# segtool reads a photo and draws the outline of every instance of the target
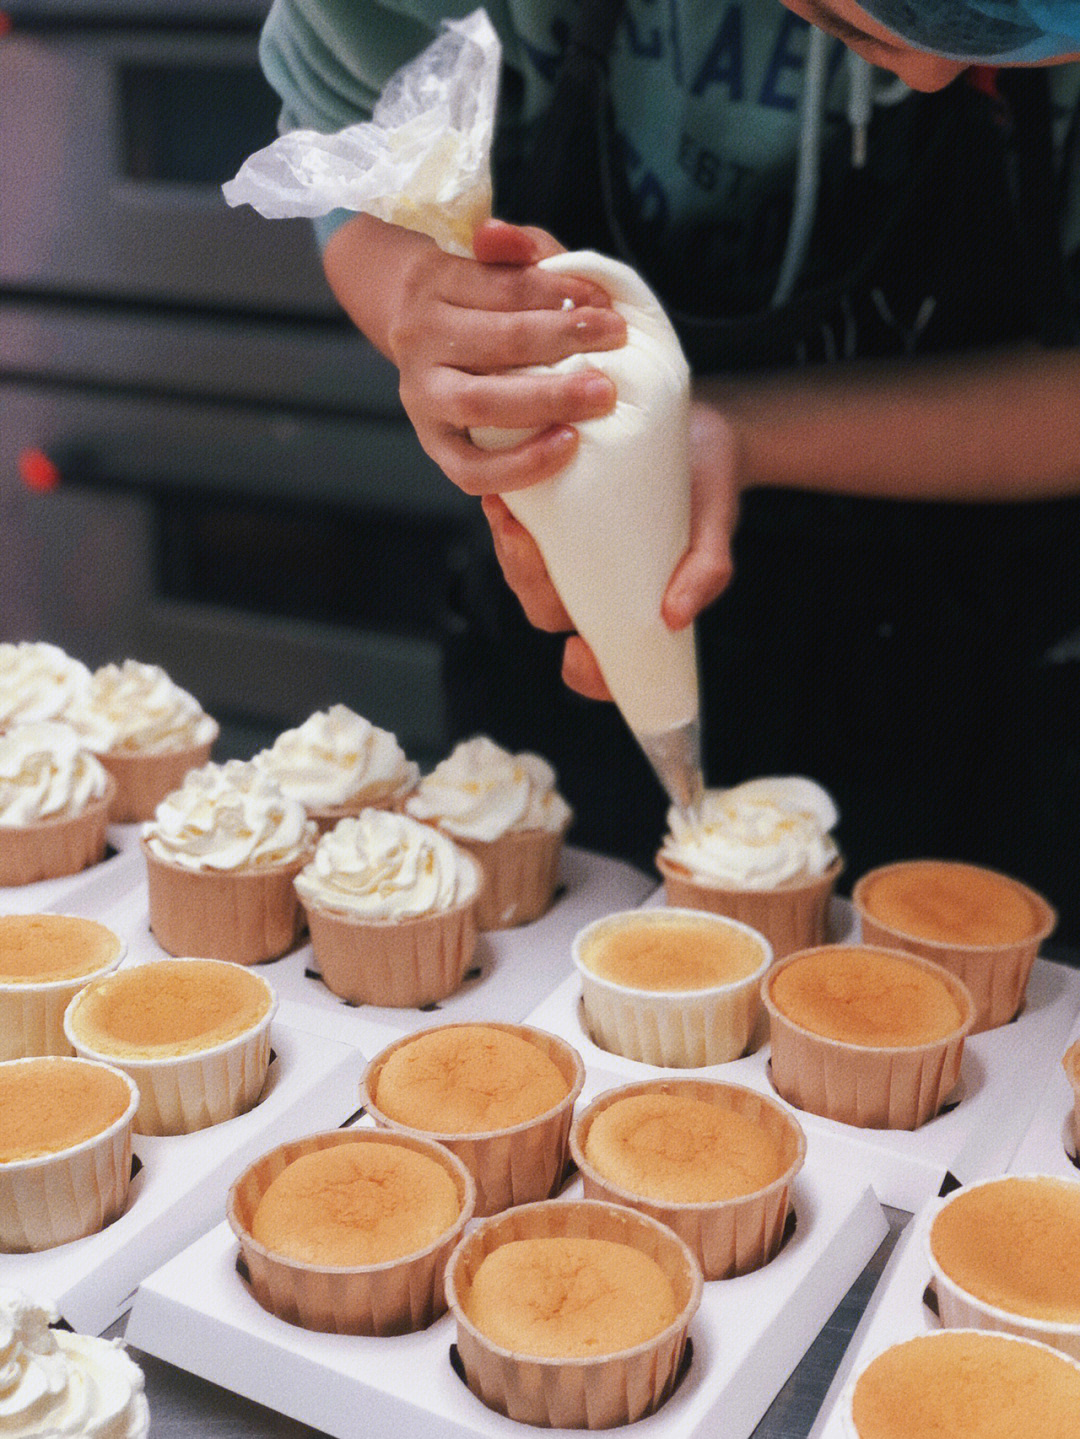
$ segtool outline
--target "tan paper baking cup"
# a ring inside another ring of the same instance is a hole
[[[683,1360],[689,1324],[700,1303],[703,1285],[701,1272],[690,1250],[671,1230],[647,1216],[625,1207],[588,1200],[557,1200],[523,1206],[482,1222],[454,1251],[446,1277],[447,1298],[457,1324],[457,1346],[469,1387],[486,1406],[518,1422],[553,1428],[601,1429],[630,1423],[658,1409],[672,1393]],[[472,1284],[483,1258],[503,1244],[524,1239],[565,1236],[605,1239],[634,1246],[657,1262],[672,1282],[680,1311],[671,1325],[648,1342],[614,1354],[583,1358],[536,1358],[503,1349],[484,1336],[466,1315]]]
[[[0,887],[19,886],[78,873],[101,861],[106,851],[110,807],[116,789],[115,780],[108,775],[106,789],[102,797],[93,800],[77,815],[41,820],[22,825],[0,827]]]
[[[32,1252],[54,1247],[94,1234],[118,1217],[125,1207],[131,1175],[132,1156],[131,1139],[133,1122],[139,1101],[138,1089],[129,1076],[109,1065],[130,1090],[130,1101],[122,1115],[100,1133],[71,1148],[25,1160],[0,1162],[0,1252]],[[82,1059],[59,1057],[57,1063],[84,1064]],[[14,1064],[33,1063],[33,1059],[9,1061]]]
[[[662,922],[672,916],[687,915],[700,921],[702,910],[667,908],[617,912],[587,924],[574,938],[571,956],[581,979],[584,1014],[589,1034],[600,1047],[646,1064],[669,1068],[694,1068],[729,1062],[743,1054],[749,1045],[760,1010],[760,983],[773,958],[767,938],[744,922],[714,914],[715,924],[731,926],[752,937],[761,947],[762,961],[751,975],[722,986],[692,991],[664,991],[635,989],[592,974],[581,958],[590,937],[603,927],[632,920],[636,923]]]
[[[142,822],[152,819],[158,804],[181,785],[188,772],[207,763],[220,729],[216,725],[212,739],[201,744],[179,749],[143,752],[131,751],[96,752],[101,763],[117,782],[117,791],[110,808],[110,821],[116,823]]]
[[[711,1080],[686,1078],[652,1080],[619,1087],[604,1093],[576,1117],[570,1136],[570,1151],[583,1179],[585,1198],[627,1205],[667,1225],[688,1245],[708,1281],[750,1273],[768,1263],[781,1247],[791,1206],[792,1185],[805,1160],[806,1140],[803,1130],[788,1110],[772,1098],[745,1087]],[[697,1099],[731,1111],[762,1127],[780,1147],[784,1169],[769,1185],[736,1198],[712,1202],[680,1203],[647,1198],[617,1185],[600,1173],[584,1155],[590,1127],[601,1112],[620,1099],[646,1093],[674,1094]]]
[[[1069,1047],[1063,1058],[1063,1066],[1074,1092],[1073,1123],[1073,1135],[1078,1157],[1080,1154],[1080,1038]]]
[[[0,983],[0,1061],[25,1057],[52,1055],[69,1056],[75,1053],[64,1031],[64,1014],[72,998],[88,984],[114,971],[126,955],[126,946],[117,935],[117,952],[114,958],[97,970],[72,978],[66,978],[40,983]]]
[[[127,1073],[138,1087],[141,1098],[134,1125],[135,1132],[150,1135],[176,1135],[190,1133],[221,1123],[254,1107],[265,1085],[271,1050],[271,1024],[279,1003],[275,991],[261,976],[256,976],[270,995],[270,1007],[256,1026],[228,1041],[208,1049],[189,1054],[151,1059],[133,1059],[98,1052],[86,1045],[72,1026],[71,1017],[78,995],[70,1002],[64,1021],[65,1037],[78,1055],[106,1063]]]
[[[974,1003],[964,984],[950,972],[916,955],[882,950],[938,974],[958,1000],[964,1019],[952,1034],[924,1045],[888,1047],[857,1046],[815,1034],[795,1024],[774,1005],[770,990],[776,974],[807,951],[796,952],[775,966],[761,983],[762,997],[769,1017],[772,1083],[781,1097],[802,1110],[860,1128],[917,1129],[938,1112],[959,1080],[964,1041],[974,1022]]]
[[[843,869],[843,859],[837,859],[823,875],[787,883],[771,889],[738,889],[695,879],[689,871],[667,859],[662,851],[657,854],[656,864],[664,880],[666,901],[671,906],[702,910],[737,920],[764,934],[771,944],[775,958],[779,959],[796,950],[823,943],[826,937],[828,909],[838,879]]]
[[[972,1032],[977,1033],[1009,1022],[1018,1012],[1023,1002],[1030,973],[1041,944],[1056,927],[1057,915],[1052,906],[1034,890],[1009,876],[1003,876],[1024,893],[1040,917],[1035,932],[1022,941],[1000,945],[960,945],[936,942],[911,936],[881,922],[865,910],[864,897],[868,887],[879,872],[879,868],[862,876],[853,888],[852,901],[860,920],[862,936],[865,942],[918,955],[947,969],[961,979],[971,993],[976,1005],[976,1019]]]
[[[147,865],[150,928],[161,945],[171,955],[215,958],[250,965],[278,957],[290,949],[304,930],[304,914],[292,881],[313,855],[313,845],[291,862],[270,866],[252,866],[230,871],[190,870],[155,855],[144,838],[141,842]]]
[[[1001,1333],[989,1334],[984,1331],[968,1329],[943,1329],[920,1334],[888,1347],[861,1366],[842,1391],[837,1407],[841,1417],[845,1439],[866,1439],[855,1420],[853,1409],[856,1388],[862,1376],[882,1354],[889,1353],[906,1345],[923,1346],[947,1343],[950,1335],[976,1334],[991,1349],[1003,1343],[1018,1343],[1044,1354],[1052,1354],[1054,1359],[1080,1370],[1080,1364],[1043,1344],[1013,1335]],[[932,1412],[924,1418],[919,1436],[949,1432],[956,1439],[968,1439],[963,1429],[948,1430],[925,1427],[935,1421]],[[1031,1439],[1043,1432],[1037,1427],[1037,1411],[1031,1414]],[[988,1372],[992,1372],[992,1356],[988,1356]],[[948,1414],[948,1419],[955,1422],[956,1414]]]
[[[334,993],[352,1003],[401,1008],[417,1007],[444,999],[457,990],[474,959],[477,940],[477,910],[482,888],[482,878],[477,867],[478,888],[470,899],[448,910],[384,922],[332,911],[303,900],[313,952],[324,983]]]
[[[395,1335],[424,1329],[447,1310],[444,1281],[447,1262],[473,1212],[475,1192],[471,1176],[458,1159],[433,1141],[379,1130],[335,1130],[287,1142],[254,1161],[231,1186],[227,1207],[227,1218],[239,1243],[254,1296],[261,1306],[285,1321],[311,1330],[354,1335]],[[273,1253],[253,1238],[250,1229],[259,1200],[276,1177],[294,1160],[317,1150],[353,1143],[390,1143],[415,1150],[441,1163],[455,1183],[462,1208],[455,1223],[432,1244],[403,1258],[366,1266],[335,1267],[311,1265]]]
[[[1001,1183],[1002,1175],[963,1186],[942,1200],[924,1234],[924,1252],[930,1268],[942,1326],[951,1329],[973,1329],[994,1331],[1034,1340],[1054,1348],[1076,1360],[1080,1360],[1080,1322],[1060,1323],[1036,1319],[990,1304],[963,1288],[939,1262],[932,1248],[933,1225],[938,1215],[957,1197],[983,1185]],[[1030,1174],[1012,1174],[1003,1177],[1011,1181],[1019,1179],[1044,1179],[1056,1184],[1075,1184],[1073,1180],[1063,1180],[1053,1176]],[[1005,1234],[1000,1241],[1007,1246],[1014,1241]]]
[[[320,837],[334,828],[341,819],[357,817],[363,809],[368,808],[395,813],[405,813],[405,802],[416,789],[416,782],[381,800],[373,800],[362,795],[351,801],[338,805],[318,807],[304,806],[307,817],[315,821]]]
[[[574,1105],[584,1083],[584,1066],[577,1050],[556,1036],[528,1026],[482,1021],[487,1026],[515,1034],[538,1047],[556,1066],[568,1084],[568,1093],[557,1106],[532,1119],[504,1129],[468,1134],[453,1134],[421,1130],[402,1124],[381,1112],[375,1100],[380,1072],[394,1051],[416,1039],[423,1030],[393,1042],[370,1060],[361,1083],[361,1102],[377,1124],[392,1131],[435,1140],[459,1157],[476,1180],[476,1217],[488,1216],[512,1206],[545,1199],[557,1192],[565,1176],[569,1152],[569,1135]]]
[[[474,856],[484,872],[485,881],[478,912],[478,924],[482,932],[520,926],[540,918],[550,907],[558,879],[559,868],[567,826],[555,831],[536,829],[507,833],[492,842],[481,842],[450,835],[456,844]]]

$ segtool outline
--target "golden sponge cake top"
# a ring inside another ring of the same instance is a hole
[[[494,1025],[449,1025],[424,1032],[392,1050],[376,1076],[374,1102],[385,1117],[412,1128],[446,1135],[485,1133],[525,1123],[555,1108],[570,1094],[569,1082],[550,1056],[521,1033]]]
[[[794,1024],[817,1035],[861,1047],[912,1047],[941,1040],[959,1031],[966,1014],[944,974],[900,954],[864,946],[837,946],[807,950],[775,972],[768,983],[771,1002]]]
[[[169,1058],[211,1049],[254,1029],[272,1009],[273,993],[263,978],[236,964],[206,959],[171,959],[120,970],[91,983],[74,999],[68,1013],[68,1025],[80,1044],[94,1053],[129,1060]]]
[[[598,978],[629,988],[650,991],[691,991],[711,989],[744,980],[761,968],[766,956],[761,941],[740,928],[717,921],[716,917],[654,912],[600,923],[582,940],[579,956],[583,966]]]
[[[40,984],[69,979],[77,979],[104,969],[118,959],[123,949],[122,941],[114,932],[99,922],[81,917],[55,914],[0,915],[0,984]]]
[[[252,1236],[269,1250],[306,1264],[335,1267],[366,1266],[401,1258],[425,1249],[455,1224],[462,1209],[458,1191],[450,1172],[435,1159],[403,1145],[358,1142],[341,1144],[301,1155],[271,1182],[255,1209],[251,1225]]]
[[[677,1318],[679,1311],[672,1282],[654,1259],[628,1244],[599,1238],[545,1237],[515,1240],[496,1248],[481,1261],[462,1306],[469,1320],[495,1345],[514,1352],[535,1357],[582,1357],[618,1353],[654,1338]]]
[[[871,873],[859,886],[859,903],[869,915],[888,928],[906,937],[951,945],[995,946],[1020,942],[1036,934],[1045,923],[1046,908],[1017,881],[994,871],[960,862],[927,860],[902,862]]]
[[[45,1057],[0,1063],[0,1164],[32,1159],[69,1149],[102,1133],[123,1116],[132,1100],[132,1090],[122,1075],[101,1064],[83,1060]]]
[[[963,1290],[989,1305],[1039,1321],[1080,1325],[1080,1183],[1048,1176],[1015,1176],[957,1191],[935,1217],[930,1232],[930,1248],[941,1269]]]
[[[1064,1356],[1041,1345],[993,1333],[956,1330],[924,1335],[887,1349],[867,1366],[856,1382],[851,1401],[858,1439],[1019,1439],[1075,1439],[1080,1429],[1080,1368]]]
[[[761,1125],[723,1105],[687,1095],[649,1092],[619,1098],[599,1111],[590,1123],[583,1147],[584,1157],[602,1177],[635,1196],[671,1203],[710,1203],[747,1195],[767,1187],[786,1170],[785,1156],[775,1138]]]

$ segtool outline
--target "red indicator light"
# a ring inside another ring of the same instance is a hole
[[[26,448],[19,453],[17,461],[17,472],[24,486],[33,492],[44,493],[54,490],[60,484],[62,476],[58,466],[44,451],[34,448]]]

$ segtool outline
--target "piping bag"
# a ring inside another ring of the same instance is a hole
[[[697,666],[693,626],[671,632],[661,618],[661,597],[690,539],[689,368],[674,330],[653,293],[629,266],[587,250],[560,254],[539,262],[542,269],[589,278],[604,288],[627,324],[627,344],[619,350],[572,356],[535,372],[605,371],[617,387],[617,404],[609,415],[577,424],[580,443],[573,462],[553,478],[502,496],[512,513],[531,532],[566,610],[595,655],[611,694],[673,803],[691,817],[702,794]],[[470,256],[473,230],[492,213],[491,153],[501,55],[501,43],[482,8],[460,21],[446,21],[434,43],[390,78],[370,119],[329,136],[308,130],[292,131],[250,157],[222,190],[229,205],[250,204],[267,218],[314,217],[345,207],[426,234],[449,253]],[[530,432],[484,429],[470,433],[481,448],[512,447]]]

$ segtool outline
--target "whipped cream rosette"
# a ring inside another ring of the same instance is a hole
[[[797,776],[755,779],[729,789],[706,791],[696,811],[689,816],[673,806],[668,815],[669,830],[657,858],[669,905],[706,909],[737,919],[760,930],[772,944],[775,958],[824,940],[829,902],[843,863],[831,831],[839,821],[836,807],[827,792],[814,782]]]
[[[407,813],[443,831],[475,856],[485,872],[485,888],[478,921],[482,930],[507,927],[535,920],[549,908],[555,887],[564,838],[574,814],[556,790],[556,773],[546,761],[534,753],[511,754],[481,735],[460,744],[420,784],[405,806]]]
[[[90,686],[91,673],[87,666],[69,656],[58,646],[42,642],[5,643],[0,643],[0,732],[17,724],[62,718],[69,706]]]
[[[18,885],[74,873],[102,859],[105,851],[109,806],[116,784],[71,727],[55,720],[18,724],[0,736],[0,885]]]
[[[210,764],[189,772],[182,786],[159,804],[154,819],[143,827],[142,844],[148,867],[151,929],[169,953],[255,963],[285,953],[302,930],[302,914],[292,881],[312,855],[318,831],[300,806],[252,763],[232,759],[223,765]]]
[[[422,1005],[445,997],[457,989],[474,956],[483,878],[481,867],[465,850],[432,828],[393,811],[369,809],[342,821],[320,839],[313,858],[296,878],[296,889],[306,913],[313,950],[325,983],[335,993],[353,1002],[399,1007]]]
[[[18,1290],[0,1287],[0,1433],[20,1439],[73,1437],[79,1439],[144,1439],[149,1432],[149,1413],[142,1372],[126,1353],[121,1342],[52,1329],[59,1316],[51,1309],[38,1305]]]
[[[300,802],[324,833],[339,820],[368,807],[388,808],[397,806],[415,787],[419,778],[419,765],[408,760],[393,734],[376,726],[340,703],[310,716],[303,724],[280,734],[272,746],[256,755],[253,762],[275,780],[284,793]]]
[[[206,763],[220,728],[190,693],[174,683],[161,667],[128,659],[119,665],[109,664],[93,672],[88,687],[69,704],[64,717],[84,737],[84,741],[117,780],[117,793],[110,816],[116,822],[149,821],[158,803],[181,784],[187,772]]]

